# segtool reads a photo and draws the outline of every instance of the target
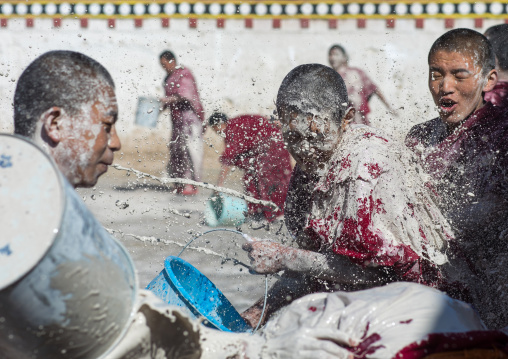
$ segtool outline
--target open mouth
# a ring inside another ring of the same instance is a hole
[[[439,107],[440,111],[446,113],[450,113],[456,108],[458,104],[454,101],[450,99],[441,99],[439,102]]]

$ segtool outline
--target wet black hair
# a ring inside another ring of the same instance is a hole
[[[161,59],[166,59],[168,61],[174,60],[176,64],[176,58],[174,54],[171,51],[167,50],[166,50],[162,52],[159,57]]]
[[[503,24],[499,25],[493,26],[486,30],[485,35],[491,43],[497,60],[498,66],[501,71],[508,71],[508,24]]]
[[[213,126],[218,125],[222,123],[227,123],[228,119],[227,115],[226,115],[223,113],[218,112],[214,112],[208,119],[208,122],[209,126]]]
[[[51,51],[45,53],[33,61],[24,71],[18,80],[14,97],[14,119],[15,133],[27,137],[33,137],[38,119],[45,111],[54,106],[63,108],[70,116],[80,113],[83,104],[99,99],[102,84],[106,84],[114,88],[114,81],[105,67],[95,60],[81,53],[72,51]]]
[[[296,67],[288,73],[282,82],[277,95],[276,104],[277,109],[284,107],[293,108],[299,112],[306,113],[317,112],[331,112],[334,120],[338,123],[341,121],[347,108],[348,101],[347,88],[341,76],[333,68],[319,64],[304,64]]]
[[[493,48],[490,42],[485,36],[478,32],[470,29],[462,28],[458,28],[447,32],[438,38],[434,43],[429,51],[428,60],[430,65],[431,58],[437,51],[456,52],[469,55],[476,58],[477,64],[481,66],[483,75],[488,74],[491,70],[495,68],[495,56]]]
[[[342,46],[338,44],[333,44],[329,49],[328,54],[330,54],[333,50],[337,50],[341,51],[344,55],[346,59],[346,61],[349,61],[349,57],[343,46]]]
[[[332,45],[329,49],[328,53],[331,54],[329,53],[333,52],[331,51],[336,49],[342,52],[347,58],[347,54],[343,46],[342,46],[338,44],[333,44],[335,45]]]

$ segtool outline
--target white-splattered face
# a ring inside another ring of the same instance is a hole
[[[489,76],[482,75],[482,69],[477,59],[473,58],[473,56],[457,52],[437,51],[431,57],[429,63],[429,88],[433,97],[434,102],[438,108],[441,120],[449,124],[456,124],[467,118],[470,114],[483,106],[483,102],[482,91],[487,91],[489,86],[491,85]]]
[[[281,107],[278,109],[279,119],[283,136],[289,151],[295,160],[304,171],[313,171],[326,163],[331,156],[340,139],[340,129],[331,116],[321,115],[304,114],[297,111]]]
[[[78,115],[65,118],[61,124],[61,140],[53,152],[53,156],[64,174],[74,187],[89,187],[95,185],[99,177],[107,171],[108,166],[113,163],[114,152],[120,149],[121,145],[115,127],[118,114],[118,107],[114,89],[108,85],[102,85],[100,98],[91,103],[84,104],[81,111]]]

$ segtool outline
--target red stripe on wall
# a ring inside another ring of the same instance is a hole
[[[445,19],[445,28],[450,29],[448,28],[453,28],[454,26],[454,19],[448,18],[450,19]]]

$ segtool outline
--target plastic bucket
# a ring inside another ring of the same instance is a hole
[[[181,307],[193,318],[198,318],[203,317],[207,319],[206,325],[227,332],[250,332],[252,329],[243,319],[229,301],[223,294],[209,279],[190,264],[182,259],[174,256],[168,256],[164,262],[164,268],[156,278],[148,284],[147,288],[164,301],[169,304]]]
[[[219,193],[210,197],[206,203],[204,214],[205,222],[209,227],[226,226],[240,226],[245,220],[245,213],[247,212],[248,208],[246,201],[237,197],[230,196],[223,193]]]
[[[156,127],[160,109],[159,110],[160,104],[157,98],[153,97],[139,97],[138,100],[136,115],[135,120],[135,124],[141,126],[152,128]]]
[[[88,210],[73,188],[60,173],[52,160],[41,150],[28,140],[16,136],[0,134],[0,226],[2,230],[0,244],[0,357],[12,359],[22,358],[55,359],[61,358],[88,359],[103,358],[125,333],[133,313],[137,292],[137,281],[132,261],[123,246],[107,233]]]

